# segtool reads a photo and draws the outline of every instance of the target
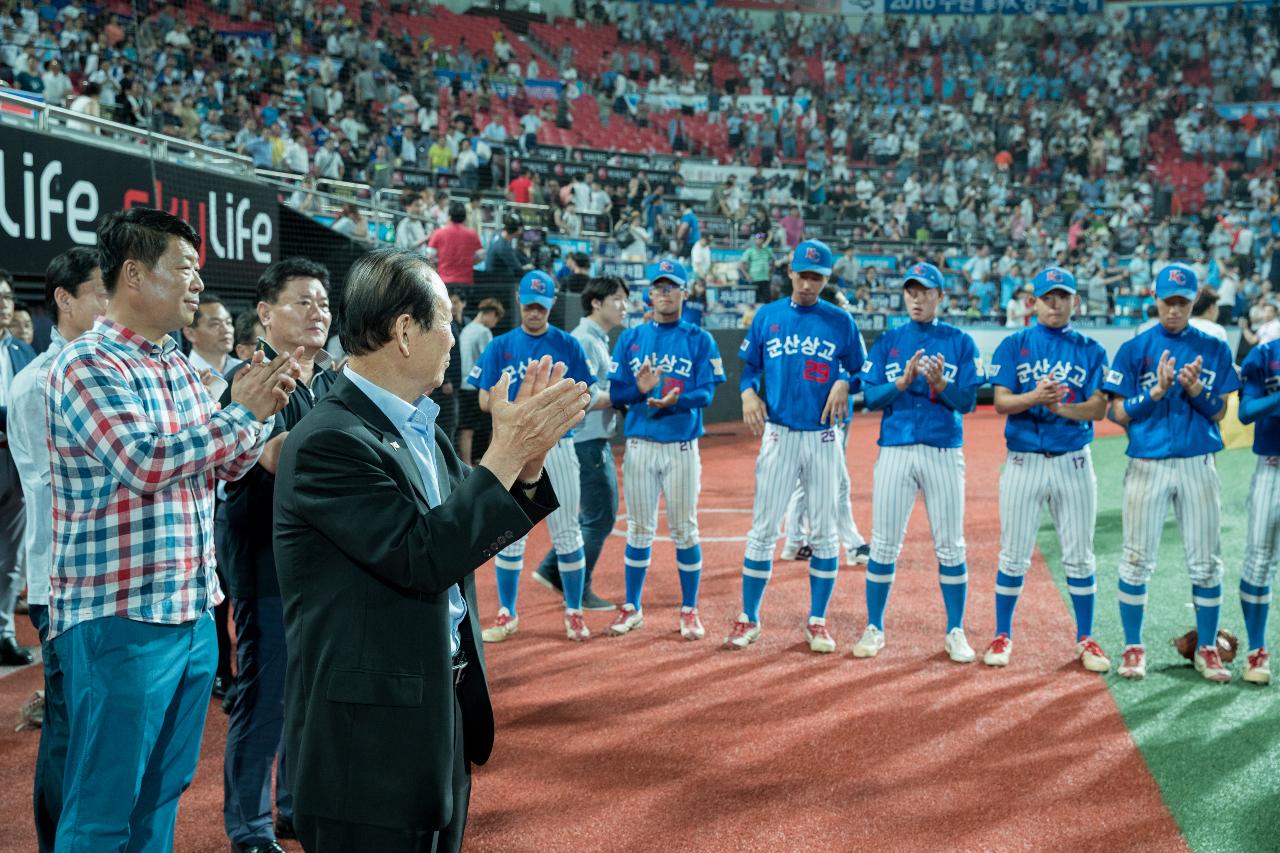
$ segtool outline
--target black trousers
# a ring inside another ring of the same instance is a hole
[[[436,831],[397,829],[331,819],[297,812],[294,819],[296,835],[306,853],[364,853],[371,850],[380,853],[461,853],[471,790],[471,772],[464,753],[463,724],[455,725],[453,784],[453,812],[449,825]],[[461,722],[462,712],[455,696],[455,715]]]

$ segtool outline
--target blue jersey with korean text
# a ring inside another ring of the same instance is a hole
[[[1055,329],[1037,325],[1008,336],[998,346],[987,374],[992,384],[1003,387],[1016,394],[1023,394],[1034,390],[1041,379],[1051,378],[1069,389],[1061,402],[1068,404],[1083,403],[1101,388],[1107,363],[1106,350],[1096,341],[1070,328]],[[1076,421],[1055,414],[1041,404],[1007,417],[1005,432],[1007,444],[1010,451],[1059,454],[1080,450],[1094,439],[1094,429],[1092,421]]]
[[[614,350],[609,376],[611,397],[627,399],[637,394],[635,375],[647,359],[661,374],[661,381],[647,396],[660,399],[676,387],[681,390],[675,405],[662,409],[649,407],[643,400],[629,405],[624,424],[626,437],[668,443],[694,440],[703,434],[703,410],[711,401],[716,386],[726,380],[723,365],[717,345],[709,332],[684,321],[666,324],[648,322],[623,332]]]
[[[1242,397],[1259,398],[1280,394],[1280,339],[1254,348],[1249,352],[1241,366],[1243,384]],[[1254,433],[1253,452],[1261,456],[1280,456],[1280,410],[1276,413],[1258,418],[1254,423]]]
[[[907,364],[919,349],[927,356],[944,356],[944,376],[959,389],[975,389],[985,383],[985,376],[975,342],[969,334],[952,325],[935,321],[927,324],[912,322],[887,332],[875,341],[863,366],[862,383],[864,387],[894,382],[902,375]],[[941,448],[957,448],[963,444],[962,414],[938,399],[922,373],[883,411],[878,444],[883,447],[919,444]]]
[[[510,375],[509,398],[514,399],[529,365],[549,354],[554,361],[563,362],[567,367],[564,377],[593,386],[597,379],[589,366],[580,342],[558,327],[548,325],[546,333],[537,336],[529,335],[520,327],[496,337],[488,344],[465,381],[472,388],[490,391],[504,372]],[[566,436],[574,434],[571,429]]]
[[[1226,343],[1191,326],[1174,336],[1158,324],[1122,344],[1106,375],[1103,391],[1125,398],[1133,397],[1157,384],[1157,370],[1162,353],[1167,350],[1174,358],[1176,371],[1194,361],[1197,356],[1202,358],[1201,380],[1207,393],[1221,396],[1241,388],[1241,384]],[[1223,444],[1218,424],[1194,409],[1176,379],[1150,416],[1129,424],[1127,455],[1134,458],[1156,459],[1192,457],[1221,451]]]
[[[821,419],[831,387],[839,379],[849,382],[852,394],[865,355],[862,339],[849,315],[834,305],[821,300],[812,306],[801,306],[785,298],[760,307],[738,352],[745,365],[739,389],[755,388],[759,392],[759,380],[763,375],[767,420],[795,430],[812,431],[831,429]]]

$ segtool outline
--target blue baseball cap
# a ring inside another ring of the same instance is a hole
[[[1077,287],[1076,280],[1073,274],[1059,267],[1048,267],[1037,274],[1032,281],[1034,292],[1037,298],[1042,297],[1055,290],[1062,291],[1072,295],[1077,294]]]
[[[926,262],[917,262],[907,269],[904,279],[904,287],[913,281],[930,288],[941,290],[945,290],[945,282],[942,274],[936,266]]]
[[[809,271],[813,271],[825,276],[831,276],[833,265],[833,255],[829,247],[823,242],[816,240],[805,240],[798,244],[794,250],[791,265],[791,271],[799,273]]]
[[[646,270],[646,276],[652,285],[662,279],[670,280],[683,290],[687,285],[687,273],[683,265],[676,259],[664,258],[655,263],[648,266]]]
[[[523,276],[519,284],[519,304],[524,305],[537,304],[550,311],[555,299],[555,280],[544,271],[536,270],[527,273]]]
[[[1192,268],[1182,263],[1173,263],[1164,267],[1157,273],[1155,281],[1155,294],[1158,299],[1164,300],[1174,297],[1180,297],[1191,301],[1195,301],[1198,291],[1198,282],[1196,274]]]

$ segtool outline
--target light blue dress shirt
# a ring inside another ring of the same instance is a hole
[[[413,405],[361,376],[348,364],[343,372],[387,417],[405,440],[421,476],[429,505],[433,507],[440,505],[440,492],[435,463],[435,422],[441,408],[425,394]],[[451,624],[451,653],[456,656],[460,648],[459,626],[466,615],[466,603],[458,584],[449,586],[449,601]]]

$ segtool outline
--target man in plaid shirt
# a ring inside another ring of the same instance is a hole
[[[289,353],[267,363],[259,353],[237,381],[230,405],[220,411],[167,331],[191,324],[204,286],[198,271],[200,238],[186,222],[159,210],[137,208],[107,216],[97,230],[104,284],[110,297],[107,312],[89,332],[67,345],[51,368],[48,392],[54,539],[49,633],[62,664],[69,726],[63,809],[57,829],[57,850],[171,849],[178,799],[194,776],[216,663],[216,637],[210,610],[224,597],[214,574],[213,519],[215,479],[236,480],[258,460],[269,431],[264,425],[289,400],[298,364]]]

